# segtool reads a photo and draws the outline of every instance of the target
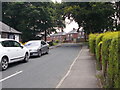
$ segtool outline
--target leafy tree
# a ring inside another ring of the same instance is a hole
[[[50,2],[38,2],[40,3],[36,2],[3,2],[3,9],[2,7],[3,11],[3,22],[16,29],[22,32],[22,38],[23,42],[33,39],[35,39],[36,33],[41,32],[45,32],[45,41],[46,39],[46,35],[52,33],[50,32],[55,32],[54,26],[55,27],[57,27],[61,25],[61,27],[64,25],[62,21],[61,17],[57,8],[55,10],[54,7],[58,6]]]
[[[107,30],[112,30],[113,26],[113,18],[112,18],[114,15],[114,11],[113,7],[111,3],[97,2],[86,2],[80,3],[78,2],[74,3],[68,2],[70,3],[65,3],[65,17],[71,18],[69,17],[72,17],[78,24],[80,28],[81,26],[84,27],[85,31],[85,33],[89,34],[90,33],[102,32],[106,29]]]
[[[116,30],[120,30],[120,0],[119,2],[115,2],[115,5],[114,6],[116,11],[115,15],[117,16],[116,21],[116,25],[115,23],[116,27]],[[118,22],[119,22],[119,23],[118,24]]]

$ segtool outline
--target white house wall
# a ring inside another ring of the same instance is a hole
[[[18,41],[19,41],[19,35],[15,34],[15,40]]]

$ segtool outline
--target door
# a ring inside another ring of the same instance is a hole
[[[47,52],[47,46],[46,42],[42,41],[41,42],[42,47],[41,45],[42,48],[42,52],[45,53]]]
[[[16,51],[18,58],[19,59],[20,59],[24,58],[25,54],[25,50],[23,46],[22,48],[21,45],[19,42],[15,41],[13,41],[14,45],[14,49],[15,47],[17,51]]]
[[[5,51],[7,56],[8,56],[11,61],[13,60],[18,56],[16,52],[17,52],[17,49],[12,46],[14,46],[12,42],[8,40],[6,41],[2,41],[2,43],[1,43],[4,48]]]

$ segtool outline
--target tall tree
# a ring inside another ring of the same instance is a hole
[[[54,3],[51,3],[51,2],[39,2],[39,3],[38,2],[3,2],[3,5],[2,6],[3,6],[3,22],[7,24],[10,26],[22,32],[22,39],[24,43],[24,42],[32,39],[34,39],[37,32],[38,33],[38,32],[45,32],[45,40],[46,40],[46,36],[47,34],[52,32],[55,31],[54,27],[58,27],[59,25],[63,25],[63,23],[62,23],[62,19],[60,18],[61,17],[60,14],[57,15],[56,13],[56,11],[59,12],[57,11],[58,9],[54,9],[54,7],[56,7],[56,5]],[[57,16],[58,18],[56,18]],[[58,23],[59,21],[60,23]],[[59,15],[59,17],[58,16]],[[58,19],[60,19],[58,20]]]
[[[114,15],[114,11],[113,7],[111,3],[97,2],[90,2],[78,3],[80,2],[76,3],[78,2],[74,3],[72,3],[68,2],[70,3],[65,3],[65,17],[70,17],[68,18],[72,17],[78,24],[80,28],[81,26],[84,27],[85,31],[85,33],[90,33],[103,32],[103,30],[112,30],[113,26],[113,18],[112,18]]]

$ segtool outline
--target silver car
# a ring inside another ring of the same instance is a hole
[[[25,45],[25,47],[29,49],[30,53],[30,56],[39,56],[39,57],[43,54],[47,53],[48,55],[49,51],[49,44],[43,40],[31,40],[33,41],[28,41]]]

